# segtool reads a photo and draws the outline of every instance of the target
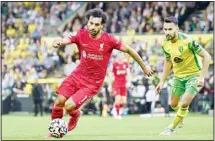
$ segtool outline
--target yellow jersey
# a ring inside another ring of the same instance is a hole
[[[198,54],[202,49],[202,48],[196,41],[193,37],[194,36],[189,36],[186,34],[179,32],[178,35],[178,40],[175,42],[174,43],[169,40],[165,40],[162,44],[162,48],[164,53],[166,57],[166,59],[171,59],[173,66],[173,71],[175,76],[181,78],[196,74],[199,75],[201,70],[202,62],[200,59],[201,59]]]

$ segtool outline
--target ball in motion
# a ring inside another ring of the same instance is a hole
[[[62,119],[58,118],[53,120],[50,122],[49,128],[49,132],[51,136],[58,138],[60,138],[67,134],[68,130],[68,128],[67,123]]]

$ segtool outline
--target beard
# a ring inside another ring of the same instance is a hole
[[[99,31],[93,30],[89,30],[89,31],[91,35],[91,36],[95,37],[101,32]]]
[[[167,40],[174,40],[176,36],[176,34],[172,35],[172,36],[168,34],[169,35],[166,35]]]

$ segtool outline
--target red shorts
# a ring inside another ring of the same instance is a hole
[[[91,99],[94,95],[96,95],[99,89],[100,88],[93,89],[86,86],[88,85],[83,85],[80,80],[77,79],[71,76],[66,77],[59,87],[56,92],[58,94],[60,94],[68,98],[72,97],[73,100],[76,105],[76,107],[77,109],[81,107],[83,104],[84,103]]]
[[[123,87],[114,87],[113,90],[113,96],[119,95],[122,96],[127,96],[127,91],[125,86]]]

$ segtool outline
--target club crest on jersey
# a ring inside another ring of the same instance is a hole
[[[103,51],[104,43],[101,43],[100,46],[99,51]]]
[[[181,52],[182,53],[184,49],[183,50],[183,46],[179,46],[178,50],[179,48],[179,52]]]

